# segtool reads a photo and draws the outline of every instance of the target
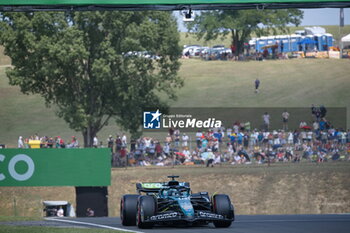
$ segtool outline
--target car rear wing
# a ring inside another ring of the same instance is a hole
[[[140,194],[141,192],[150,193],[157,193],[161,190],[160,189],[169,187],[169,182],[146,182],[142,183],[136,183],[136,188],[138,193]],[[190,184],[187,182],[179,182],[178,184],[179,186],[190,187]]]

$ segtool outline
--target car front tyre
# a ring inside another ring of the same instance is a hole
[[[221,215],[228,219],[232,219],[230,220],[221,220],[223,221],[218,220],[213,222],[215,227],[220,228],[227,228],[231,226],[232,222],[233,220],[234,222],[234,209],[232,204],[231,203],[229,196],[224,194],[218,194],[214,196],[213,195],[212,202],[213,200],[212,206],[213,204],[213,212],[217,214]]]

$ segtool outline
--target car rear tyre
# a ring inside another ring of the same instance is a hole
[[[213,200],[212,206],[213,204],[213,212],[220,215],[224,216],[227,219],[232,219],[230,220],[225,220],[219,221],[221,220],[215,221],[213,222],[216,228],[225,228],[230,227],[231,224],[234,219],[234,209],[232,204],[231,203],[229,196],[224,194],[218,194],[214,196],[213,195],[212,202]]]
[[[133,194],[127,194],[129,195],[124,195],[121,200],[120,207],[120,214],[121,222],[123,226],[135,226],[137,210],[137,204],[139,195]]]
[[[145,222],[145,220],[149,218],[151,216],[155,215],[156,211],[156,204],[155,199],[151,196],[140,196],[138,199],[138,206],[137,210],[136,223],[138,227],[143,229],[152,228],[154,225],[154,223]]]

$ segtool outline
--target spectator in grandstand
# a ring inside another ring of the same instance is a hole
[[[152,140],[152,138],[148,137],[144,137],[143,140],[144,146],[146,151],[148,151],[149,147],[150,147]]]
[[[93,139],[93,147],[96,148],[97,148],[99,144],[99,139],[98,141],[97,134]]]
[[[233,158],[233,162],[230,164],[239,164],[243,163],[243,158],[245,157],[240,158],[242,157],[237,154],[235,154]]]
[[[114,141],[114,140],[112,136],[113,135],[109,135],[108,139],[107,140],[107,144],[108,148],[110,148],[112,153],[113,153]]]
[[[249,138],[249,146],[251,150],[256,144],[257,146],[258,140],[259,133],[255,130],[251,132]]]
[[[238,132],[237,137],[237,143],[238,145],[242,145],[243,141],[243,133],[242,132]]]
[[[128,161],[127,155],[127,151],[126,147],[122,147],[118,153],[115,154],[119,155],[121,164],[121,166],[126,166]]]
[[[67,148],[78,148],[79,147],[79,143],[76,137],[74,136],[72,136],[71,143],[67,145]]]
[[[203,136],[201,144],[201,151],[203,151],[207,148],[208,142],[208,141],[207,137],[205,137]]]
[[[220,144],[218,140],[219,139],[213,138],[215,139],[211,140],[212,144],[212,151],[214,152],[218,152],[219,150]]]
[[[272,145],[274,150],[275,149],[276,149],[282,146],[281,144],[280,137],[279,139],[278,134],[275,134],[273,138],[273,145]]]
[[[300,130],[301,129],[305,129],[305,128],[307,125],[308,124],[304,121],[301,121],[299,125]]]
[[[311,112],[317,122],[319,122],[322,117],[321,116],[321,109],[317,107],[313,104],[312,103]]]
[[[327,113],[327,110],[322,104],[319,109],[320,113],[320,118],[324,118],[325,117]]]
[[[182,147],[187,147],[188,146],[189,136],[185,133],[183,133],[182,138]]]
[[[257,139],[257,143],[260,147],[262,145],[264,138],[264,134],[261,130],[258,134]]]
[[[267,59],[269,55],[269,53],[266,47],[263,51],[262,55],[263,57],[263,59]]]
[[[280,54],[281,52],[283,56],[284,48],[284,44],[282,40],[280,42]]]
[[[255,85],[255,93],[258,93],[259,91],[260,81],[257,77],[254,83]]]
[[[204,156],[207,162],[206,165],[206,167],[212,166],[211,167],[215,166],[213,164],[215,156],[211,150],[209,149],[204,153],[202,153],[202,156]],[[204,155],[205,154],[207,155]]]
[[[327,123],[326,121],[323,117],[319,122],[319,129],[321,130],[325,130],[327,126],[326,127]]]
[[[227,144],[226,157],[229,159],[231,159],[235,151],[233,145],[230,143]]]
[[[127,147],[127,138],[124,132],[121,139],[122,146]]]
[[[48,137],[46,136],[42,137],[40,139],[40,148],[46,148],[47,142]]]
[[[251,130],[251,125],[249,121],[248,121],[244,123],[244,130],[249,131]]]
[[[233,126],[233,131],[236,135],[239,131],[240,129],[240,122],[238,121],[236,121]]]
[[[207,131],[207,135],[206,135],[208,139],[212,139],[210,138],[214,137],[214,131],[211,129]]]
[[[313,131],[316,132],[319,130],[319,123],[317,121],[313,121],[312,127],[313,125]]]
[[[339,140],[342,145],[345,145],[347,141],[347,135],[345,131],[343,130],[342,129],[339,136]]]
[[[306,140],[309,142],[311,142],[313,138],[313,132],[310,130],[309,129],[306,133]]]
[[[168,134],[165,139],[165,141],[168,145],[169,144],[172,142],[172,138],[170,134]]]
[[[284,112],[282,114],[283,130],[288,130],[288,122],[290,114],[289,114],[287,110],[284,110]]]
[[[59,136],[58,136],[54,138],[55,146],[55,148],[60,148],[59,140]]]
[[[133,153],[136,149],[136,142],[135,138],[131,138],[130,143],[130,152],[132,152]]]
[[[175,147],[178,148],[180,145],[180,130],[179,129],[175,129],[174,134]]]
[[[24,146],[23,137],[21,136],[19,136],[18,143],[18,148],[26,148]]]
[[[263,116],[262,115],[264,128],[267,132],[269,130],[270,124],[270,114],[269,116],[268,112],[265,112]]]
[[[221,162],[221,154],[217,152],[217,153],[214,154],[215,157],[214,158],[213,165],[218,164],[222,163]]]
[[[59,148],[65,148],[65,143],[63,139],[59,136],[58,135]]]
[[[160,142],[157,141],[155,147],[155,151],[157,159],[158,158],[162,157],[163,151],[163,149],[160,143]]]
[[[116,148],[115,151],[118,152],[121,150],[122,146],[122,140],[118,134],[116,137],[115,144]]]
[[[167,157],[170,156],[170,148],[169,143],[166,142],[163,148],[164,155]]]
[[[184,156],[184,160],[185,158],[184,162],[191,162],[192,160],[191,152],[189,151],[188,147],[185,147],[183,151],[182,152]]]
[[[196,144],[198,149],[202,148],[201,147],[201,141],[203,134],[201,131],[202,130],[198,130],[196,133]]]
[[[147,150],[148,154],[152,160],[153,158],[154,160],[155,150],[156,146],[153,140],[151,140],[150,144]]]
[[[242,155],[245,159],[245,161],[250,162],[250,159],[248,154],[246,150],[241,146],[238,148],[237,156],[238,155],[242,157]]]
[[[172,142],[174,139],[174,129],[173,128],[169,128],[169,134],[171,138]]]
[[[214,132],[213,137],[217,139],[220,144],[222,141],[222,139],[223,135],[221,130],[217,130],[219,131]]]
[[[54,142],[53,138],[52,137],[48,139],[47,142],[47,148],[53,148]]]
[[[232,127],[231,129],[230,127],[226,129],[226,136],[229,138],[232,133]]]
[[[249,144],[249,136],[247,132],[245,132],[243,136],[243,145],[245,149],[247,149]]]

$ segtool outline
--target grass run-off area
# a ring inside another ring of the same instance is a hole
[[[284,108],[301,107],[310,108],[311,104],[322,105],[328,107],[347,107],[347,120],[349,120],[350,98],[350,77],[349,73],[350,59],[298,59],[237,62],[231,61],[204,61],[197,59],[183,59],[179,74],[184,80],[184,87],[177,90],[178,100],[169,102],[171,107],[206,107],[210,108],[217,107],[277,107]],[[19,87],[9,86],[4,67],[0,67],[0,144],[5,144],[9,147],[16,147],[18,136],[28,137],[37,133],[41,136],[47,135],[52,137],[60,136],[67,140],[75,134],[81,142],[83,137],[79,133],[72,131],[64,121],[55,115],[55,107],[46,108],[43,99],[37,95],[24,95],[20,92]],[[105,143],[109,134],[121,134],[113,121],[98,134],[99,139]],[[257,77],[261,80],[260,93],[254,93],[254,81]],[[244,121],[247,119],[236,119],[232,115],[232,123],[236,120]],[[310,114],[308,119],[302,119],[310,123],[312,119]],[[156,137],[159,135],[148,135]]]
[[[350,198],[349,194],[350,186],[350,162],[330,162],[319,164],[304,161],[300,163],[283,163],[267,165],[225,165],[206,168],[205,166],[183,166],[159,168],[155,167],[113,168],[111,185],[108,189],[109,216],[119,216],[119,203],[122,195],[136,193],[136,182],[164,182],[168,180],[167,175],[180,175],[179,181],[185,181],[190,183],[193,192],[207,191],[211,195],[215,193],[224,193],[229,195],[235,206],[236,214],[311,214],[350,213]],[[0,205],[0,216],[20,216],[43,217],[43,212],[42,200],[67,200],[75,206],[75,187],[0,187],[1,200]]]
[[[92,229],[72,228],[52,227],[32,226],[18,226],[0,225],[0,233],[16,233],[20,232],[23,233],[123,233],[126,231],[121,231],[102,229]]]

